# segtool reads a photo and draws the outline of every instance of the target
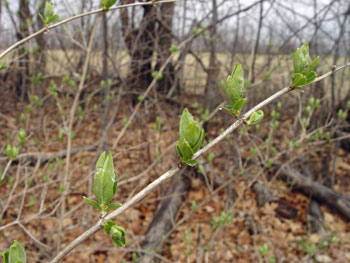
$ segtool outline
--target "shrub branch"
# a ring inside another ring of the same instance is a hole
[[[166,172],[148,185],[142,190],[127,201],[119,208],[105,217],[101,219],[92,227],[86,231],[74,240],[57,255],[50,263],[55,263],[64,258],[67,254],[94,234],[98,231],[103,228],[104,224],[107,220],[111,220],[115,218],[137,203],[150,193],[161,184],[173,176],[185,167],[179,163],[179,164]],[[241,118],[237,120],[221,134],[203,148],[194,154],[193,159],[196,159],[202,155],[221,141],[229,134],[235,130],[246,121],[247,121],[251,114],[256,111],[271,103],[275,100],[281,96],[286,94],[296,89],[291,86],[282,89],[258,104],[245,113]],[[314,82],[318,82],[330,76],[336,72],[350,66],[350,62],[338,68],[335,65],[330,72],[324,74],[317,78],[316,78]]]

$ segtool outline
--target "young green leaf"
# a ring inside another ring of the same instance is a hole
[[[26,140],[26,134],[23,128],[20,128],[19,133],[18,131],[17,136],[19,143],[23,146],[25,144]]]
[[[294,73],[300,73],[304,70],[305,66],[309,61],[310,60],[309,53],[309,47],[307,42],[306,41],[299,49],[298,47],[293,57],[294,71]]]
[[[9,263],[26,263],[26,255],[24,250],[21,246],[19,242],[15,240],[13,244],[11,246],[9,252]]]
[[[307,76],[308,75],[312,72],[312,71],[317,65],[320,58],[318,55],[307,67],[307,68],[304,69],[302,73]]]
[[[110,236],[112,240],[116,245],[120,247],[124,247],[126,242],[125,235],[125,230],[124,228],[120,226],[115,225],[111,227],[110,232]]]
[[[193,155],[194,154],[192,149],[185,138],[183,137],[182,136],[176,146],[178,153],[182,161],[187,161],[191,160],[191,159]]]
[[[52,2],[46,2],[44,11],[44,15],[43,17],[40,13],[39,15],[45,25],[47,25],[58,20],[58,15],[56,14],[54,14],[54,6]]]
[[[309,55],[309,50],[308,43],[304,43],[301,47],[297,49],[293,56],[294,74],[292,77],[292,80],[293,86],[299,90],[304,91],[299,87],[305,85],[312,83],[315,79],[316,79],[317,75],[313,70],[317,65],[320,57],[316,57],[312,62]]]
[[[259,123],[263,120],[264,114],[265,113],[261,110],[259,110],[253,113],[252,114],[247,122],[247,125],[255,125]]]
[[[116,225],[114,221],[109,220],[105,222],[104,226],[104,230],[105,234],[111,233],[110,232],[110,231],[112,227],[112,226]]]
[[[237,116],[241,113],[243,106],[246,104],[247,98],[242,98],[240,99],[234,104],[232,109],[231,112],[232,113]]]
[[[111,152],[109,152],[108,156],[107,154],[107,159],[105,161],[103,168],[108,174],[110,176],[113,183],[113,190],[114,194],[115,194],[117,186],[118,180],[116,172],[114,168],[113,160]]]
[[[101,7],[105,9],[107,10],[105,11],[108,11],[110,7],[114,5],[115,4],[117,0],[101,0]]]
[[[163,78],[163,74],[161,72],[155,71],[154,72],[153,71],[151,75],[153,79],[154,78],[158,80],[161,80]]]
[[[95,173],[100,172],[98,171],[102,170],[105,160],[105,155],[106,155],[104,151],[100,156],[97,162],[96,163],[95,169]]]
[[[119,206],[120,208],[122,204],[118,203],[110,203],[112,204],[108,204],[106,208],[107,212],[111,210],[115,210],[119,208]]]
[[[236,64],[233,71],[231,76],[228,76],[228,77],[225,84],[223,84],[223,87],[225,91],[229,101],[231,105],[220,106],[224,109],[227,110],[236,116],[239,115],[242,109],[246,102],[246,98],[243,98],[244,88],[245,87],[244,78],[243,72],[241,64]]]
[[[9,263],[9,252],[8,251],[4,251],[2,254],[3,260],[4,263]]]
[[[4,183],[5,179],[5,177],[1,168],[0,169],[0,185]]]
[[[15,146],[13,146],[12,149],[12,156],[11,156],[13,160],[16,160],[19,153],[19,148]]]
[[[109,175],[103,170],[101,170],[101,171],[97,173],[95,178],[93,187],[93,191],[96,197],[96,198],[100,204],[107,204],[112,200],[114,196],[113,189],[112,187],[113,183]]]
[[[231,76],[228,76],[226,83],[226,92],[231,105],[234,105],[238,100],[242,98],[244,90],[244,78],[241,64],[236,64],[233,71]]]
[[[193,118],[193,117],[189,112],[187,108],[185,108],[181,116],[179,130],[179,137],[183,137],[186,129],[188,125],[194,121]]]
[[[193,123],[188,124],[184,133],[184,137],[187,141],[192,149],[194,149],[200,139],[202,130],[198,123],[195,121],[191,122]]]
[[[45,18],[48,18],[54,15],[53,3],[51,2],[46,2],[45,6],[44,13]]]
[[[96,202],[87,198],[88,197],[83,196],[83,199],[86,204],[94,207],[100,210],[101,212],[102,210],[99,203]]]
[[[8,143],[5,149],[5,152],[6,156],[10,159],[12,156],[12,146],[9,144]]]
[[[6,69],[7,65],[6,67],[6,63],[7,62],[4,61],[0,62],[0,70]]]
[[[179,141],[176,146],[177,151],[183,163],[190,164],[188,165],[194,166],[196,163],[196,161],[190,161],[196,151],[199,149],[202,144],[204,137],[204,131],[198,122],[193,120],[193,117],[185,107],[180,120],[179,135]]]
[[[100,205],[108,205],[114,197],[116,191],[117,185],[117,175],[114,169],[112,157],[111,153],[109,153],[106,159],[105,154],[102,154],[97,162],[95,172],[95,178],[93,187],[93,191],[97,200]]]
[[[306,85],[307,81],[306,76],[300,73],[296,73],[292,78],[293,85],[298,86]]]
[[[170,48],[169,49],[169,50],[171,53],[175,53],[179,51],[179,49],[177,45],[173,44],[172,44]]]

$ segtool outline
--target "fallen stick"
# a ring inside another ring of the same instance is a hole
[[[19,161],[22,163],[30,162],[28,163],[32,164],[36,164],[38,160],[40,163],[40,165],[45,163],[56,158],[65,158],[67,154],[67,150],[62,150],[58,152],[45,153],[41,152],[31,153],[27,153],[19,154],[16,161],[13,161],[14,164]],[[98,147],[95,144],[91,146],[75,147],[71,149],[71,154],[75,154],[81,152],[94,150]],[[6,157],[0,157],[0,161],[6,160],[8,158]]]
[[[350,199],[339,193],[317,182],[312,181],[312,179],[305,176],[300,173],[296,170],[288,166],[277,164],[276,166],[281,170],[283,174],[282,179],[293,182],[293,188],[297,189],[301,191],[306,194],[310,195],[317,200],[322,203],[326,204],[329,208],[334,209],[350,222]]]

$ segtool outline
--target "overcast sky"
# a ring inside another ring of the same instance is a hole
[[[311,23],[306,20],[313,18],[315,13],[320,12],[317,19],[325,19],[322,25],[322,29],[330,36],[336,38],[339,28],[335,17],[339,14],[339,5],[335,3],[331,10],[325,11],[325,7],[333,0],[301,0],[287,1],[281,0],[273,1],[271,0],[264,3],[264,12],[268,12],[264,19],[262,34],[267,36],[271,30],[270,27],[274,27],[273,31],[278,34],[284,30],[290,30],[290,28],[298,28],[304,26],[308,23],[310,24],[309,28],[313,27]],[[174,26],[175,32],[188,31],[190,26],[194,20],[199,21],[206,14],[210,14],[212,9],[212,0],[188,0],[176,4],[176,10],[174,20]],[[65,18],[72,15],[80,12],[81,1],[72,0],[53,0],[56,9],[61,18]],[[217,0],[218,7],[219,18],[237,11],[239,5],[243,8],[256,1],[253,0]],[[258,21],[259,7],[257,6],[241,16],[241,22],[240,26],[245,27],[248,36],[254,37]],[[7,10],[3,6],[2,11],[1,24],[6,34],[14,32],[12,23]],[[233,17],[221,25],[219,29],[228,31],[235,26],[237,17]],[[11,12],[15,13],[18,8],[18,0],[10,0],[9,3]],[[310,29],[299,32],[297,38],[306,38],[314,32]],[[85,11],[95,9],[99,7],[100,0],[93,0],[92,6],[88,6]],[[32,13],[36,12],[39,0],[30,0]],[[110,19],[118,19],[119,11],[109,12]],[[348,5],[346,0],[341,0],[343,7],[342,11]],[[210,17],[202,23],[206,24],[210,24]],[[318,34],[325,35],[321,30]],[[349,34],[349,25],[346,30]],[[184,24],[184,15],[186,15],[186,19]],[[300,41],[307,41],[304,39],[300,39]],[[274,3],[270,9],[272,1]],[[339,20],[343,19],[339,16]],[[185,29],[181,28],[185,25]],[[316,6],[313,5],[316,1]]]

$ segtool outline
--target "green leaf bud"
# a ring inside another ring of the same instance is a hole
[[[6,156],[10,159],[12,156],[12,146],[9,144],[8,143],[5,149],[5,152]]]
[[[308,99],[308,104],[310,107],[314,107],[315,103],[315,99],[316,98],[312,97]]]
[[[311,114],[312,109],[310,105],[308,105],[305,109],[305,111],[307,115],[308,116],[312,115]]]
[[[93,189],[94,194],[100,205],[108,205],[112,200],[116,192],[117,184],[117,175],[114,169],[112,156],[110,151],[106,158],[105,153],[102,153],[98,160],[96,164],[95,173],[95,178],[94,182]],[[104,206],[102,209],[106,208]]]
[[[169,47],[169,51],[172,53],[175,53],[179,51],[179,49],[177,45],[172,44],[170,48]]]
[[[105,10],[108,11],[110,7],[114,5],[115,4],[117,0],[101,0],[101,8],[107,9]]]
[[[1,62],[0,63],[0,70],[6,69],[7,68],[6,63],[7,62],[3,61]]]
[[[23,128],[20,128],[19,133],[18,131],[17,136],[19,143],[23,146],[25,144],[26,140],[26,134]]]
[[[281,106],[282,106],[281,102],[278,102],[276,107],[277,111],[280,111],[281,110]]]
[[[109,220],[105,222],[104,226],[104,230],[105,234],[109,234],[111,230],[112,226],[116,225],[114,221]]]
[[[24,250],[18,241],[15,240],[13,244],[10,247],[8,261],[10,263],[26,263],[26,255]]]
[[[318,97],[315,101],[315,103],[314,107],[317,109],[318,109],[322,106],[320,104],[320,100]]]
[[[314,71],[312,71],[317,65],[320,57],[316,57],[311,63],[309,63],[311,60],[309,54],[309,50],[308,43],[304,43],[301,47],[297,49],[293,56],[294,74],[292,77],[292,82],[294,87],[297,87],[309,84],[313,82],[316,79],[317,75]],[[302,92],[302,89],[298,89],[301,90]]]
[[[8,251],[4,251],[2,254],[3,260],[4,263],[8,263],[9,261],[9,252]],[[1,252],[0,254],[1,256]]]
[[[226,94],[231,105],[236,112],[240,112],[246,101],[241,97],[243,97],[244,89],[244,77],[243,73],[242,66],[241,64],[236,64],[231,75],[227,77],[226,83],[222,86],[225,90]]]
[[[185,108],[181,116],[180,122],[179,133],[179,141],[176,146],[177,151],[181,159],[184,163],[188,163],[195,164],[195,162],[190,162],[193,155],[199,149],[202,144],[204,136],[204,130],[197,121],[194,121],[193,116],[189,112],[187,108]]]
[[[114,244],[115,244],[120,247],[124,247],[126,242],[125,234],[125,230],[124,228],[120,226],[115,225],[111,227],[110,232],[110,236]]]
[[[264,114],[262,110],[259,110],[255,112],[251,114],[251,115],[248,121],[247,120],[247,125],[255,125],[259,123],[263,120]]]

